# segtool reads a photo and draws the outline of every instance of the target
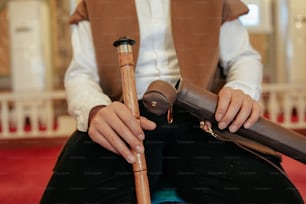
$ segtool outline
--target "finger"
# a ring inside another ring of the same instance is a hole
[[[233,120],[235,118],[241,107],[243,102],[243,96],[240,92],[236,92],[236,93],[231,99],[231,101],[228,108],[223,117],[219,122],[218,125],[219,128],[222,129],[226,128]]]
[[[133,153],[123,141],[121,137],[108,125],[104,125],[106,126],[103,129],[103,133],[104,137],[120,155],[124,157],[127,162],[132,164],[133,163],[137,160],[136,159]],[[101,134],[102,136],[102,133]]]
[[[141,116],[140,119],[140,124],[143,129],[148,130],[154,130],[156,127],[156,123],[152,121],[147,119],[147,118]]]
[[[256,102],[254,104],[253,103],[252,112],[249,118],[248,118],[244,124],[244,128],[248,129],[249,128],[255,124],[258,120],[261,114],[261,109],[260,105]]]
[[[116,154],[120,154],[119,153],[106,139],[101,133],[92,129],[89,129],[88,133],[93,141],[106,149]]]
[[[222,120],[223,116],[224,116],[231,101],[231,92],[226,87],[222,89],[221,89],[218,95],[218,99],[217,106],[215,114],[215,118],[217,122],[218,121]]]
[[[134,137],[136,136],[125,126],[125,124],[119,122],[113,129],[117,134],[121,138],[134,150],[138,153],[142,153],[144,152],[144,148],[140,141],[142,140],[138,139],[142,137],[144,140],[144,134],[143,134],[140,136],[139,134],[138,137]]]
[[[128,143],[130,147],[134,149],[137,153],[141,153],[145,152],[143,146],[138,138],[130,131],[130,127],[126,126],[126,125],[122,119],[118,117],[118,116],[114,114],[115,115],[110,115],[107,121],[105,122],[107,123],[104,127],[104,128],[103,132],[109,142],[113,145],[115,149],[120,152],[120,150],[118,150],[119,146],[115,146],[116,144],[121,146],[121,142],[119,144],[119,141],[117,141],[117,138],[121,141],[121,138],[122,139],[127,143]],[[133,118],[129,120],[133,120],[135,124],[137,124],[136,119],[132,117]],[[116,139],[116,140],[112,140],[112,139]],[[114,143],[112,142],[115,141]]]
[[[236,132],[245,122],[249,117],[252,112],[253,102],[251,99],[246,98],[243,102],[241,107],[235,118],[229,127],[229,131],[232,132]]]
[[[101,122],[101,126],[99,127],[103,127],[103,128],[99,130],[94,128],[89,128],[89,132],[88,133],[93,141],[110,151],[120,155],[124,157],[128,163],[133,163],[137,160],[136,159],[134,155],[127,147],[122,141],[120,137],[113,131],[110,129],[108,125],[103,122]],[[102,133],[103,131],[105,135]]]
[[[140,125],[140,121],[135,118],[132,113],[126,106],[122,104],[124,106],[118,107],[120,106],[115,106],[114,109],[115,112],[118,117],[123,123],[119,126],[118,124],[114,125],[114,127],[120,136],[121,135],[125,135],[131,139],[132,136],[142,140],[144,139],[144,133]]]
[[[139,140],[139,139],[135,137],[128,127],[124,123],[118,115],[118,110],[116,113],[116,109],[122,110],[121,115],[125,116],[131,120],[132,120],[137,124],[136,120],[129,110],[128,110],[126,106],[119,102],[115,102],[104,108],[99,110],[99,111],[91,121],[90,130],[92,135],[94,135],[93,139],[103,145],[110,150],[114,151],[118,153],[124,157],[129,163],[133,163],[136,161],[134,155],[126,143],[136,151],[142,153],[144,150],[143,146]],[[138,126],[140,126],[139,123],[138,121]],[[106,139],[107,143],[104,141]],[[103,137],[104,139],[99,138]]]
[[[115,122],[109,125],[132,147],[136,147],[139,143],[140,140],[144,140],[145,136],[144,137],[144,133],[140,127],[141,131],[134,130],[139,128],[135,126],[140,126],[139,122],[134,118],[133,118],[128,122],[129,121],[115,120],[117,119],[111,120]]]

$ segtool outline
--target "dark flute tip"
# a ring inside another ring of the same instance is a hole
[[[112,46],[117,47],[121,45],[133,45],[135,44],[135,40],[129,38],[125,36],[126,37],[121,37],[112,44],[114,45]]]

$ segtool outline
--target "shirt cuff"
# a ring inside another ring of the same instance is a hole
[[[97,99],[88,101],[87,102],[83,104],[79,104],[80,106],[80,108],[75,108],[75,111],[71,113],[76,119],[77,123],[77,129],[80,131],[86,132],[88,129],[88,124],[89,116],[90,112],[94,107],[103,105],[105,106],[109,104],[109,102],[101,102],[103,101],[103,97],[102,96],[101,100]]]
[[[253,86],[243,81],[233,81],[226,83],[225,86],[228,87],[235,89],[238,89],[242,91],[246,94],[250,96],[252,98],[257,101],[259,100],[261,96],[261,92],[262,90],[261,86]]]
[[[88,131],[88,121],[90,112],[94,107],[102,105],[108,105],[112,102],[110,98],[105,94],[102,91],[97,84],[93,83],[87,83],[88,86],[81,86],[79,85],[86,84],[85,81],[79,80],[70,80],[69,83],[66,83],[66,90],[68,106],[68,110],[71,115],[76,119],[77,125],[77,129],[80,131]]]

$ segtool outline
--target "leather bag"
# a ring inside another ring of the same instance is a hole
[[[184,109],[199,119],[199,121],[208,121],[212,122],[214,134],[216,134],[216,138],[230,141],[248,148],[254,150],[267,154],[278,156],[280,152],[296,160],[306,164],[306,137],[298,133],[262,117],[249,129],[241,128],[235,133],[231,133],[226,129],[221,131],[217,126],[217,122],[214,117],[217,101],[217,95],[186,80],[181,79],[176,89],[166,82],[158,80],[151,84],[144,95],[143,102],[149,111],[158,115],[166,113],[173,104],[180,108]]]

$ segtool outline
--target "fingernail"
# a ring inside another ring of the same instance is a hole
[[[219,113],[219,114],[216,115],[216,120],[219,121],[222,119],[223,115]]]
[[[129,155],[127,159],[128,163],[130,163],[131,164],[136,162],[136,158],[132,155]]]
[[[247,121],[244,125],[244,128],[248,129],[249,127],[250,129],[251,124],[248,122]]]
[[[139,134],[138,137],[140,140],[144,140],[145,138],[143,134]]]
[[[236,132],[238,128],[237,127],[236,125],[231,125],[229,128],[230,132]]]
[[[223,129],[226,128],[227,124],[224,122],[222,122],[218,124],[219,129]]]
[[[137,151],[135,152],[142,153],[144,152],[144,149],[139,145],[137,145],[135,149]]]

